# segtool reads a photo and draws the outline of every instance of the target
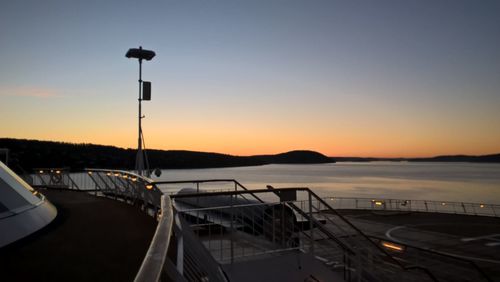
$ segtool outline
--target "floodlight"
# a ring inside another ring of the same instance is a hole
[[[131,48],[127,51],[126,56],[127,58],[131,58],[144,59],[148,61],[152,59],[155,55],[155,52],[150,50],[146,50],[141,48]]]

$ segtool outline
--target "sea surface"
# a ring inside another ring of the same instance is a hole
[[[246,167],[206,169],[189,169],[163,170],[161,176],[154,180],[168,180],[221,179],[235,179],[250,189],[262,189],[271,184],[274,188],[296,187],[309,187],[321,196],[344,197],[356,197],[429,200],[500,204],[500,164],[452,163],[379,162],[354,163],[343,162],[331,164],[284,165],[270,165]],[[207,188],[217,188],[213,185]],[[182,185],[189,187],[188,183]]]

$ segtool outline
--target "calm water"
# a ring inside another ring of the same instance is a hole
[[[178,180],[211,179],[220,178],[237,180],[247,187],[253,189],[263,189],[267,184],[276,187],[309,187],[322,196],[355,197],[370,197],[459,201],[485,203],[500,203],[500,164],[444,163],[415,163],[373,162],[371,163],[348,163],[301,165],[269,165],[253,167],[246,167],[211,169],[171,170],[164,170],[159,180]]]

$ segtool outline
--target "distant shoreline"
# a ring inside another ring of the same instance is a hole
[[[0,148],[9,149],[9,166],[19,172],[29,172],[36,168],[66,167],[75,170],[81,170],[85,168],[102,168],[131,170],[135,167],[136,149],[125,149],[116,147],[91,144],[81,144],[47,141],[5,138],[0,138]],[[165,150],[147,149],[147,155],[151,169],[157,168],[162,169],[186,169],[252,166],[271,164],[297,164],[334,163],[332,159],[320,153],[306,150],[298,150],[272,155],[238,156],[216,153],[175,150]]]
[[[318,152],[307,150],[298,150],[272,155],[236,156],[226,154],[177,150],[164,150],[148,149],[147,153],[151,169],[157,168],[162,169],[193,169],[255,166],[271,164],[314,164],[344,162],[372,162],[379,161],[402,162],[458,162],[481,163],[500,163],[500,154],[477,156],[456,155],[452,156],[439,156],[428,158],[387,158],[343,157],[328,157]],[[117,147],[91,144],[83,144],[8,138],[0,138],[0,149],[9,149],[9,166],[18,172],[29,172],[36,168],[67,167],[73,170],[81,170],[85,168],[102,168],[131,170],[135,166],[136,149],[126,149]],[[0,159],[4,159],[0,154]]]
[[[371,162],[378,161],[401,162],[456,162],[479,163],[500,163],[500,154],[492,154],[488,155],[475,156],[463,155],[458,155],[440,156],[421,158],[374,158],[352,157],[330,157],[337,162]]]

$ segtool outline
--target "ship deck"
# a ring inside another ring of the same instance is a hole
[[[74,191],[43,190],[42,193],[58,208],[58,216],[49,226],[23,239],[0,250],[0,277],[6,281],[129,281],[134,279],[148,248],[156,228],[156,221],[136,207],[114,200]],[[494,280],[500,279],[500,251],[500,218],[493,217],[417,212],[401,212],[358,210],[338,210],[351,222],[369,236],[401,243],[466,259],[477,264]],[[291,252],[278,256],[263,257],[257,260],[238,261],[233,264],[222,264],[231,281],[274,281],[279,277],[289,277],[288,281],[309,279],[311,282],[322,278],[335,276],[342,281],[342,276],[338,273],[325,272],[322,264],[302,253]],[[251,251],[251,246],[245,246],[242,251]]]
[[[147,251],[156,228],[156,222],[153,218],[142,212],[136,207],[120,202],[79,192],[69,191],[41,190],[47,199],[57,207],[58,215],[54,221],[45,228],[23,239],[0,250],[0,276],[3,281],[130,281],[134,279]]]
[[[345,217],[369,236],[382,239],[386,239],[391,241],[463,259],[473,262],[495,280],[500,279],[500,218],[495,217],[437,213],[354,210],[339,210]]]

